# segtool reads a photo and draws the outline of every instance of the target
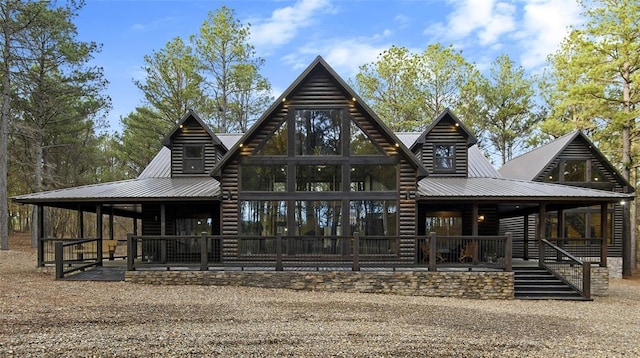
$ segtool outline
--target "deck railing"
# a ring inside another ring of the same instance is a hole
[[[127,238],[127,269],[132,270],[145,267],[164,267],[168,268],[178,266],[188,266],[199,265],[201,270],[206,270],[212,264],[222,264],[221,247],[221,242],[222,238],[218,236],[212,236],[204,234],[199,236],[137,236],[129,234]]]
[[[592,263],[593,264],[597,264],[602,267],[607,267],[607,248],[606,241],[601,238],[547,238],[548,241],[569,253],[573,256],[583,261]]]
[[[503,236],[438,236],[434,233],[430,233],[429,237],[417,239],[416,245],[418,261],[428,264],[431,271],[436,271],[438,267],[465,267],[471,269],[475,267],[482,268],[493,268],[508,271],[512,271],[512,236],[510,232]]]
[[[584,298],[590,298],[591,263],[581,260],[565,250],[547,240],[543,239],[541,243],[541,253],[542,257],[539,261],[541,265],[550,271],[556,276],[579,292]]]
[[[73,240],[65,239],[59,239],[54,243],[55,247],[54,251],[55,273],[56,279],[62,279],[67,275],[79,271],[83,271],[88,268],[102,264],[102,240],[94,238],[92,239]]]

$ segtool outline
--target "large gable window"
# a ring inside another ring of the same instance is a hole
[[[185,145],[183,149],[183,173],[204,173],[204,145]]]
[[[543,181],[550,182],[584,183],[601,183],[606,184],[607,182],[606,178],[599,169],[597,161],[590,159],[561,159],[555,167],[553,167],[543,179]]]
[[[294,119],[295,123],[295,154],[303,156],[314,155],[342,155],[341,136],[341,127],[343,115],[343,111],[339,109],[303,109],[301,110],[296,110]]]
[[[455,171],[455,144],[434,144],[434,159],[433,164],[434,170],[439,171]]]

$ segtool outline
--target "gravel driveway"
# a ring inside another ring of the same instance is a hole
[[[533,301],[489,301],[365,294],[329,293],[235,287],[195,286],[152,286],[118,282],[55,281],[52,274],[38,271],[35,267],[35,253],[28,248],[0,252],[0,356],[128,357],[141,356],[356,356],[517,357],[640,357],[640,280],[617,280],[612,282],[609,297],[598,297],[592,302]]]

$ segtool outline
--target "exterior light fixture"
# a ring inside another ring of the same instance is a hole
[[[623,206],[627,203],[623,200],[621,200],[620,203],[620,205],[624,205]]]
[[[400,144],[399,143],[395,143],[395,145],[398,149],[400,146]]]
[[[352,101],[355,102],[357,101],[355,97],[352,97]]]
[[[459,123],[455,123],[455,127],[459,127]]]
[[[481,215],[483,214],[479,215],[478,215],[477,219],[478,223],[483,223],[485,220],[485,215]]]
[[[184,127],[182,123],[181,125],[180,123],[179,128],[183,128]]]
[[[243,143],[240,143],[239,146],[241,149],[243,147]]]
[[[286,103],[286,99],[284,96],[282,99],[283,104],[285,101]]]

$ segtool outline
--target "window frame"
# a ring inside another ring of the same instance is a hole
[[[206,146],[203,144],[193,144],[184,144],[182,149],[183,173],[188,174],[205,174],[205,152]],[[198,157],[188,155],[191,151],[189,150],[195,148],[199,149],[201,155]],[[198,164],[191,168],[189,167],[195,164]]]
[[[433,143],[433,171],[436,173],[452,173],[456,171],[456,143]],[[439,156],[437,149],[439,147],[449,147],[451,151],[451,155],[446,157],[442,156]],[[440,164],[442,163],[437,159],[446,159],[451,162],[451,167],[442,167]]]

